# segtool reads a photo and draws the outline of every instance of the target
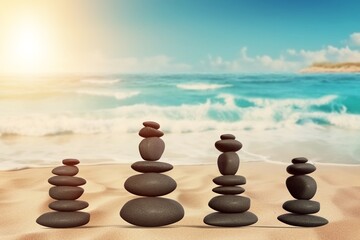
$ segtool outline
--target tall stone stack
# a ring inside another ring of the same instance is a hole
[[[41,225],[54,228],[66,228],[82,226],[88,223],[90,219],[90,215],[89,213],[78,211],[88,207],[88,202],[76,200],[84,193],[84,189],[78,186],[84,185],[87,181],[85,179],[75,176],[79,171],[78,167],[74,166],[80,163],[78,159],[65,159],[61,162],[65,165],[53,168],[52,173],[56,175],[48,179],[48,182],[55,186],[49,189],[49,196],[57,201],[49,203],[49,208],[56,211],[46,213],[37,218],[36,222]]]
[[[167,163],[158,161],[161,157],[165,148],[165,144],[161,137],[165,134],[159,130],[160,126],[158,123],[151,121],[143,122],[144,127],[139,131],[139,135],[144,138],[139,145],[139,151],[141,156],[144,161],[138,161],[131,165],[132,169],[141,173],[130,177],[126,180],[124,186],[127,191],[131,193],[142,197],[128,201],[122,208],[120,212],[120,216],[129,223],[134,225],[146,227],[153,227],[162,226],[174,223],[182,219],[184,215],[184,209],[179,203],[173,200],[161,197],[159,197],[170,193],[176,189],[177,183],[170,177],[162,173],[166,172],[172,169],[172,165]]]
[[[242,148],[242,145],[239,141],[235,140],[235,136],[231,134],[224,134],[219,137],[222,139],[215,143],[215,147],[223,153],[218,158],[217,164],[220,172],[223,176],[220,176],[213,179],[214,183],[221,186],[213,188],[212,191],[222,195],[212,198],[209,203],[209,207],[219,212],[208,214],[204,219],[204,223],[209,225],[225,227],[237,227],[250,225],[255,223],[259,220],[256,215],[248,211],[250,208],[250,199],[242,196],[237,196],[245,191],[245,189],[236,185],[244,185],[246,182],[246,178],[240,175],[235,175],[238,170],[240,161],[236,152]]]
[[[297,200],[292,200],[286,201],[283,205],[283,209],[291,213],[280,215],[277,219],[282,222],[290,225],[306,227],[315,227],[324,225],[328,223],[327,219],[313,215],[309,215],[316,213],[320,210],[320,202],[309,200],[314,197],[317,189],[317,185],[315,180],[311,177],[305,174],[310,174],[316,170],[315,166],[306,162],[309,160],[303,157],[300,157],[292,159],[292,164],[287,167],[287,173],[294,175],[287,178],[286,183],[287,188],[291,195]]]

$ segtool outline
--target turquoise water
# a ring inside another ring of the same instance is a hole
[[[164,131],[175,134],[192,133],[205,133],[209,131],[226,132],[255,132],[271,130],[278,133],[301,129],[305,132],[315,132],[323,136],[314,136],[317,142],[319,137],[327,138],[330,130],[341,134],[341,139],[345,139],[349,136],[347,146],[352,156],[360,153],[358,139],[353,134],[360,131],[360,74],[319,74],[315,75],[299,74],[277,75],[183,74],[185,75],[125,75],[78,77],[11,78],[7,77],[0,77],[0,144],[2,138],[10,136],[42,137],[62,135],[74,135],[81,134],[91,136],[102,134],[125,134],[137,132],[142,121],[152,119],[161,123]],[[349,158],[336,160],[331,162],[358,162]],[[334,140],[328,144],[336,144]],[[16,153],[9,151],[9,155]]]

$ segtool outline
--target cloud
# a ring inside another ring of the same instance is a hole
[[[351,42],[355,45],[360,46],[360,32],[355,32],[351,34],[350,37]]]

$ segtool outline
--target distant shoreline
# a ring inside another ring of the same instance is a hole
[[[360,63],[352,63],[348,62],[346,63],[316,63],[308,67],[301,70],[300,69],[300,73],[360,73]]]

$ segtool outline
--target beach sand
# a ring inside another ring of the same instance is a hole
[[[293,199],[286,189],[285,180],[289,176],[286,170],[286,164],[276,164],[261,162],[246,162],[241,164],[238,174],[245,176],[247,180],[245,195],[251,198],[251,206],[250,211],[256,214],[260,220],[252,226],[237,228],[223,228],[211,227],[203,224],[204,216],[214,211],[207,206],[209,201],[215,194],[210,190],[216,186],[211,180],[219,174],[216,164],[211,165],[175,166],[173,170],[167,173],[177,181],[178,185],[177,189],[166,197],[175,199],[183,205],[185,210],[185,217],[175,224],[163,227],[153,228],[145,228],[132,226],[120,218],[119,212],[125,202],[136,197],[124,189],[123,184],[127,177],[137,173],[131,169],[129,164],[79,166],[80,170],[78,176],[86,179],[85,192],[79,199],[89,202],[90,206],[84,210],[91,214],[90,222],[82,227],[70,229],[51,229],[38,225],[35,221],[37,217],[49,210],[47,205],[52,201],[47,192],[51,186],[46,180],[52,176],[52,167],[27,169],[15,171],[0,171],[0,239],[102,239],[223,239],[283,239],[289,240],[296,239],[307,240],[322,239],[326,240],[337,239],[359,239],[360,233],[360,167],[327,165],[317,165],[317,171],[312,174],[318,185],[318,190],[313,200],[321,202],[321,211],[315,214],[329,219],[329,224],[318,228],[302,228],[285,225],[277,220],[277,216],[286,212],[281,207],[285,201]]]

